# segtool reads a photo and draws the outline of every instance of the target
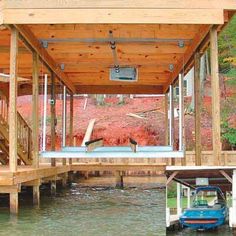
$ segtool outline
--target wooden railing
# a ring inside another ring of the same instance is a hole
[[[18,111],[17,121],[18,137],[18,145],[22,147],[23,151],[24,152],[28,154],[28,159],[31,160],[32,154],[31,156],[32,148],[32,131],[30,127],[29,127],[27,123],[20,114]]]
[[[30,160],[32,159],[32,130],[24,119],[18,111],[17,116],[17,122],[18,146],[22,151],[22,152],[26,157],[27,155],[27,159]],[[3,127],[4,125],[7,130],[7,133],[9,128],[8,125],[8,120],[9,116],[8,115],[8,101],[5,95],[0,92],[0,118],[1,124]]]
[[[8,103],[6,98],[1,92],[0,90],[0,115],[1,123],[4,124],[8,124]]]

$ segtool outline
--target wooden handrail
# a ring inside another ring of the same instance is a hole
[[[18,141],[18,145],[22,148],[23,152],[27,154],[28,159],[31,160],[32,158],[32,131],[29,125],[28,124],[19,112],[17,112],[17,121]],[[1,92],[0,93],[0,122],[8,128],[8,101],[6,96]]]

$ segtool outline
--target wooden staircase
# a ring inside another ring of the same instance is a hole
[[[19,165],[22,161],[25,165],[31,165],[32,163],[32,131],[31,129],[21,115],[18,113],[17,121],[18,137],[18,161]],[[0,163],[4,165],[8,164],[9,160],[9,135],[8,114],[8,102],[6,96],[4,95],[0,92]]]

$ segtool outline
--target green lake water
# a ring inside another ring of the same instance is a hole
[[[32,199],[24,195],[21,195],[19,215],[17,217],[11,216],[8,212],[8,208],[0,207],[0,235],[8,236],[13,235],[21,236],[38,235],[53,236],[68,235],[83,235],[88,236],[92,235],[101,236],[115,235],[126,236],[137,236],[145,235],[150,236],[154,235],[161,236],[166,234],[165,223],[165,190],[155,189],[149,189],[132,188],[124,190],[109,188],[96,188],[80,187],[74,184],[71,188],[58,192],[56,196],[52,196],[44,191],[41,197],[41,204],[39,209],[33,207],[31,203]]]

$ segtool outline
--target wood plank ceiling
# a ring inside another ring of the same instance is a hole
[[[172,65],[175,71],[176,68],[182,68],[186,53],[192,45],[200,30],[201,25],[184,25],[140,24],[81,24],[55,25],[52,24],[48,25],[28,25],[38,40],[43,39],[48,41],[47,51],[58,65],[64,64],[64,72],[76,87],[78,92],[86,92],[95,93],[99,92],[118,93],[120,92],[129,93],[126,88],[137,86],[144,88],[150,86],[147,92],[158,93],[162,93],[171,81],[173,72],[170,68]],[[138,82],[121,82],[109,80],[109,68],[114,66],[114,61],[111,48],[109,42],[97,42],[93,43],[76,41],[75,39],[106,39],[109,41],[109,31],[112,30],[114,38],[126,38],[127,42],[116,43],[119,66],[132,66],[138,68]],[[9,42],[10,32],[6,29],[0,31],[0,54],[1,58],[0,63],[0,72],[5,73],[9,73]],[[19,52],[19,76],[31,79],[32,69],[32,56],[21,44]],[[143,39],[160,39],[162,42],[142,42]],[[140,39],[140,42],[129,42],[133,39]],[[184,39],[184,46],[182,47],[178,44]],[[143,94],[146,92],[141,89]],[[139,93],[137,88],[135,91]],[[64,41],[60,42],[61,38]]]

